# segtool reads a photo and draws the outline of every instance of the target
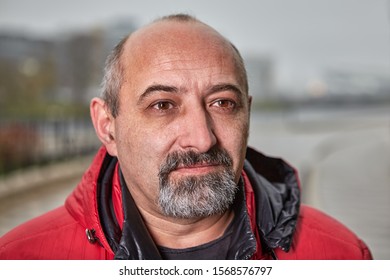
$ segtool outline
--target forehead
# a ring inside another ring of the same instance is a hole
[[[142,54],[149,55],[149,50],[155,53],[159,50],[173,51],[177,50],[186,51],[193,51],[200,48],[201,49],[210,48],[212,51],[217,49],[221,52],[229,53],[232,49],[230,45],[220,34],[210,27],[202,23],[195,22],[160,21],[140,29],[131,35],[127,41],[125,47],[125,53],[129,54],[133,53],[138,55]]]
[[[127,82],[144,71],[150,73],[155,71],[168,70],[173,67],[178,70],[214,67],[216,71],[234,72],[237,77],[239,76],[233,48],[230,43],[214,30],[206,25],[196,22],[182,22],[162,21],[143,28],[132,34],[125,44],[121,59]]]

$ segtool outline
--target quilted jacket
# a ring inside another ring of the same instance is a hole
[[[64,205],[17,227],[0,238],[0,259],[160,259],[156,246],[150,236],[124,183],[117,160],[108,155],[103,146],[75,189],[66,200]],[[236,233],[237,244],[233,246],[232,258],[239,259],[372,259],[371,254],[367,246],[352,232],[336,220],[319,211],[300,203],[300,188],[298,178],[294,169],[280,159],[267,157],[248,147],[246,160],[241,180],[242,188],[238,195],[242,208],[240,220],[247,226],[245,232]]]

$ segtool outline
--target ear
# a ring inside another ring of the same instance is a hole
[[[251,112],[252,102],[252,96],[250,95],[248,95],[248,106],[249,112]]]
[[[100,98],[92,98],[90,105],[90,113],[93,124],[97,135],[100,140],[106,148],[108,152],[111,156],[117,156],[117,150],[115,138],[115,120],[109,111],[107,107],[105,102]]]

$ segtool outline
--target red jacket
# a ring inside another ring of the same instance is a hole
[[[353,233],[337,221],[321,212],[307,206],[300,205],[298,181],[294,170],[281,160],[266,157],[248,147],[247,159],[242,176],[243,180],[245,200],[243,198],[248,214],[248,222],[255,240],[254,250],[249,257],[253,259],[267,259],[272,258],[283,259],[372,259],[370,252],[364,243]],[[123,225],[124,216],[122,208],[122,199],[121,182],[117,162],[112,168],[111,184],[109,190],[102,193],[100,183],[103,168],[106,168],[108,155],[103,147],[98,153],[90,167],[85,173],[79,185],[67,199],[65,205],[21,225],[0,238],[0,259],[113,259],[115,255],[112,248],[114,242],[111,237],[121,232]],[[111,213],[102,213],[101,198],[106,196],[110,198],[117,228],[110,226],[108,230],[104,230],[105,221]],[[134,252],[139,258],[147,258],[148,252]],[[129,226],[137,228],[139,224],[133,224]]]

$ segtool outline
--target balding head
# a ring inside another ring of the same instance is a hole
[[[137,71],[136,67],[142,67],[142,64],[150,62],[150,58],[157,54],[163,47],[165,52],[186,52],[191,60],[191,51],[201,48],[220,52],[226,60],[232,60],[236,69],[237,79],[241,85],[243,93],[248,94],[248,82],[243,60],[239,52],[234,45],[215,30],[202,22],[191,16],[180,14],[163,17],[127,36],[116,46],[108,58],[106,64],[103,81],[103,98],[113,117],[117,116],[119,112],[119,94],[121,87],[125,81],[131,82],[132,77],[130,72]],[[207,55],[203,61],[207,65]]]

